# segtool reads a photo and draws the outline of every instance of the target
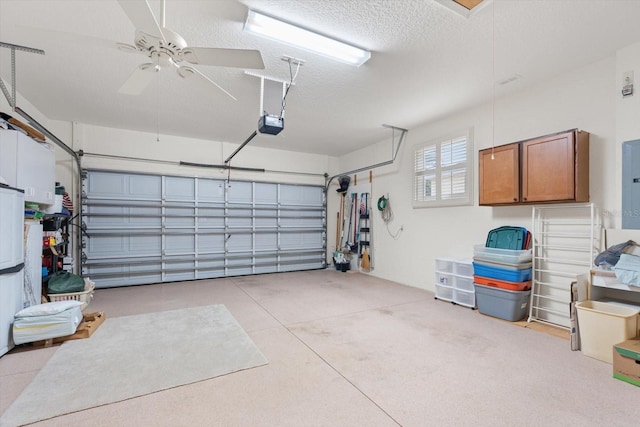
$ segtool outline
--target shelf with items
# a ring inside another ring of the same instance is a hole
[[[440,300],[452,302],[451,303],[475,309],[475,290],[473,284],[473,269],[472,260],[468,259],[448,258],[436,258],[436,268],[435,277],[436,281],[435,288],[435,298]]]
[[[42,264],[42,283],[43,281],[42,293],[45,297],[47,294],[47,284],[50,277],[56,273],[64,269],[64,258],[68,257],[69,233],[69,216],[61,214],[47,214],[42,217],[43,231]]]
[[[591,267],[589,285],[587,289],[587,299],[591,300],[600,301],[614,302],[636,306],[640,306],[640,287],[633,284],[626,284],[621,282],[616,275],[615,270],[608,270],[604,267],[596,266]],[[640,230],[634,229],[617,229],[609,228],[605,230],[605,241],[601,249],[607,248],[624,242],[631,241],[636,243],[640,242]],[[640,256],[640,249],[636,246],[626,248],[624,253],[636,256]]]

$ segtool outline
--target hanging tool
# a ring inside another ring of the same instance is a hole
[[[345,248],[346,249],[351,247],[351,229],[353,222],[353,216],[354,194],[352,193],[350,194],[349,215],[349,219],[348,226],[346,234],[347,236]]]
[[[367,206],[368,202],[368,193],[361,193],[360,196],[361,199],[359,209],[360,214],[359,219],[359,257],[361,260],[360,264],[363,269],[369,269],[369,252],[368,248],[370,244],[369,237],[370,229],[369,218],[370,218]],[[366,262],[365,259],[365,253],[366,255]]]
[[[353,210],[352,208],[353,216],[353,235],[352,233],[353,238],[349,246],[352,252],[358,252],[358,242],[357,238],[358,228],[358,193],[353,193]],[[351,232],[351,230],[348,231]]]
[[[355,210],[355,207],[358,206],[358,193],[353,193],[353,206],[351,207],[353,210],[354,217],[353,218],[353,244],[354,248],[351,250],[355,253],[358,249],[358,242],[356,239],[356,231],[358,228],[358,216]]]
[[[365,247],[363,251],[361,263],[361,267],[363,271],[369,272],[370,270],[370,259],[367,247]]]
[[[368,193],[365,193],[365,199],[364,206],[362,209],[367,218],[366,222],[367,236],[367,243],[364,248],[362,256],[361,267],[363,271],[369,272],[371,268],[370,256],[371,244],[371,226],[369,222]]]
[[[335,251],[338,251],[339,249],[339,242],[340,232],[339,228],[340,220],[340,212],[337,212],[336,230],[336,234]]]
[[[338,221],[336,225],[337,232],[338,236],[338,240],[336,246],[336,251],[340,250],[340,244],[342,229],[341,231],[342,213],[343,207],[342,200],[342,196],[340,199],[338,217]]]
[[[369,236],[368,257],[368,271],[373,270],[373,221],[371,217],[371,221],[369,224]],[[371,215],[370,205],[371,201],[369,192],[367,194],[366,205],[366,209],[367,215]]]

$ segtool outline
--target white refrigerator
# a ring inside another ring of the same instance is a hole
[[[4,355],[14,346],[12,338],[12,326],[15,313],[22,309],[23,301],[24,266],[24,194],[23,190],[10,187],[0,182],[0,356]]]

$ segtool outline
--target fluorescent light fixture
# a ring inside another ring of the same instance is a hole
[[[251,10],[250,9],[244,26],[244,30],[251,33],[310,51],[338,61],[352,65],[359,66],[366,62],[371,56],[370,52],[319,34],[273,18]]]

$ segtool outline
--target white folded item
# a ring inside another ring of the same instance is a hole
[[[66,300],[62,301],[52,302],[34,305],[21,310],[14,315],[15,318],[31,317],[49,315],[60,313],[70,308],[82,306],[81,302],[74,300]]]
[[[81,323],[83,316],[79,305],[75,305],[65,310],[50,314],[25,316],[15,318],[13,326],[13,340],[15,344],[20,344],[64,336],[75,333],[79,324]]]

